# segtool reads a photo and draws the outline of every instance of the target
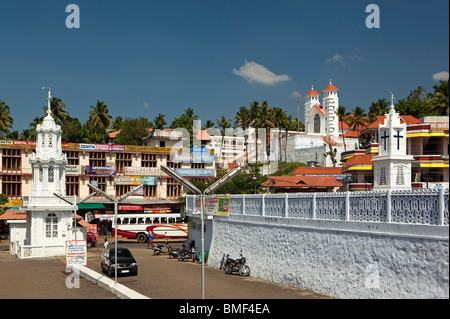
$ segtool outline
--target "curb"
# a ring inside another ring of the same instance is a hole
[[[82,265],[74,265],[73,268],[78,271],[80,275],[93,282],[101,287],[111,291],[114,294],[123,299],[151,299],[119,283],[115,284],[115,281],[86,267]]]

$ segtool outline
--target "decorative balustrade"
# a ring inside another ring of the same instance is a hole
[[[350,192],[326,193],[306,193],[239,195],[230,195],[230,202],[229,215],[261,216],[270,217],[300,219],[331,220],[346,221],[395,223],[431,225],[449,225],[449,210],[448,206],[449,196],[449,189],[429,190],[390,191]],[[186,195],[186,212],[199,212],[199,201],[196,201],[196,195]]]

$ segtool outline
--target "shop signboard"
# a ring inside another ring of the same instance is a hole
[[[115,185],[131,185],[135,186],[142,185],[147,185],[152,186],[157,185],[157,177],[153,176],[116,176],[115,181]]]
[[[181,168],[177,168],[179,169],[175,169],[175,172],[184,177],[214,177],[214,169],[199,169]]]
[[[84,174],[91,175],[105,176],[116,175],[116,167],[114,166],[91,166],[87,165],[89,166],[84,166],[83,171],[84,169]]]

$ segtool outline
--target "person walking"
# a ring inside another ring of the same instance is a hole
[[[147,249],[151,248],[150,247],[151,244],[152,246],[152,241],[154,238],[154,237],[151,231],[149,231],[147,236],[148,240]]]

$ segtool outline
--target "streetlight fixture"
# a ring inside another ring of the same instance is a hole
[[[102,190],[88,183],[88,187],[92,189],[95,193],[90,194],[92,195],[96,193],[104,197],[108,200],[114,203],[114,225],[116,225],[115,234],[115,284],[117,284],[117,250],[117,221],[118,207],[118,203],[124,200],[133,194],[137,191],[141,189],[144,185],[142,184],[132,189],[128,192],[119,198],[114,198]]]
[[[228,173],[204,190],[203,193],[195,186],[183,177],[177,173],[173,170],[163,165],[160,165],[161,170],[176,180],[186,188],[200,196],[201,202],[201,256],[202,260],[201,271],[201,291],[202,299],[205,299],[205,295],[204,280],[205,269],[204,236],[204,198],[205,194],[209,194],[213,192],[231,179],[243,169],[239,166]]]

